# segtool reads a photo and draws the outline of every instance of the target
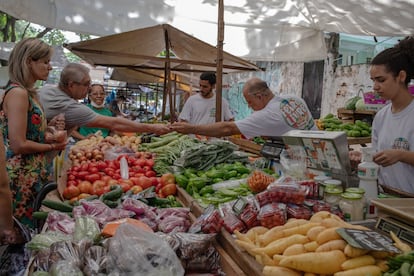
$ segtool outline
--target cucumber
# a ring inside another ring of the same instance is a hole
[[[63,212],[72,212],[73,208],[74,207],[70,205],[59,201],[49,200],[50,199],[45,199],[42,201],[42,205],[55,210]]]
[[[32,213],[32,217],[35,219],[43,220],[47,219],[49,212],[43,211],[36,211]]]
[[[122,187],[118,185],[114,189],[102,195],[102,200],[116,201],[118,199],[122,196],[123,192]]]

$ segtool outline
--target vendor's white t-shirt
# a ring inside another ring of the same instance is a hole
[[[62,91],[57,87],[43,87],[39,92],[40,97],[40,101],[43,107],[48,121],[52,119],[55,116],[63,112],[65,116],[65,126],[68,131],[76,127],[85,125],[94,120],[99,115],[87,106],[85,104],[81,103],[67,95],[66,93]]]
[[[296,129],[305,130],[317,129],[315,125],[314,120],[304,100],[294,96],[283,96],[285,97],[274,96],[272,100],[261,110],[253,112],[251,115],[241,120],[235,121],[236,124],[241,133],[248,139],[259,136],[267,136],[274,137],[281,136],[288,131]]]
[[[216,121],[216,95],[208,99],[204,98],[199,94],[197,94],[190,96],[187,100],[179,116],[179,120],[184,120],[192,124],[197,125],[213,123]],[[230,110],[229,105],[226,99],[222,99],[222,121],[228,121],[234,118],[234,117]]]
[[[388,149],[397,149],[409,151],[414,151],[414,99],[404,110],[395,114],[391,113],[391,103],[382,108],[374,117],[372,128],[372,145],[375,151],[378,152]],[[379,183],[388,186],[410,193],[414,194],[414,166],[401,162],[397,162],[396,164],[385,167],[380,167],[379,172]]]

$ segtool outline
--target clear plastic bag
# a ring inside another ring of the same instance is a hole
[[[160,238],[156,234],[148,232],[134,226],[126,224],[122,224],[118,229],[113,237],[109,241],[107,265],[107,272],[111,275],[140,275],[153,276],[166,275],[177,276],[184,275],[185,272],[176,254],[167,242]]]
[[[294,179],[301,180],[306,179],[307,166],[306,161],[306,154],[303,149],[298,147],[299,148],[294,148],[284,149],[280,155],[280,163],[282,166],[284,175],[293,177]]]

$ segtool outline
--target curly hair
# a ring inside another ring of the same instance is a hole
[[[414,79],[414,36],[407,36],[397,44],[391,48],[386,49],[375,56],[371,62],[371,65],[383,65],[386,67],[387,71],[392,73],[395,78],[398,75],[400,71],[405,71],[407,75],[405,82],[407,86],[411,79]]]

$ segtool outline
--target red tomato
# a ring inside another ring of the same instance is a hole
[[[100,170],[98,171],[103,171],[106,167],[107,169],[107,164],[103,161],[99,161],[97,162],[96,163],[96,167]]]
[[[131,187],[132,186],[127,183],[123,182],[122,182],[118,185],[120,185],[123,191],[123,192],[127,192]]]
[[[115,179],[111,179],[107,181],[107,185],[110,186],[114,185],[118,185],[119,181]]]
[[[152,184],[151,179],[145,176],[142,176],[138,179],[140,180],[139,182],[139,186],[141,186],[144,190],[152,186]]]
[[[166,197],[170,195],[175,195],[177,191],[177,189],[176,184],[168,184],[164,186],[163,186],[160,191],[161,194]]]
[[[128,179],[131,180],[134,186],[135,185],[139,185],[139,181],[140,181],[139,177],[137,177],[133,176]]]
[[[108,167],[104,169],[104,173],[107,175],[111,176],[115,173],[115,169]]]
[[[81,171],[88,171],[89,165],[89,163],[83,163],[82,165],[81,163],[80,170]]]
[[[101,180],[103,180],[106,184],[111,178],[112,180],[112,177],[108,175],[103,175],[102,177],[101,175]]]
[[[87,180],[84,180],[79,183],[78,187],[80,191],[80,193],[83,193],[92,194],[93,190],[93,187],[91,182]]]
[[[145,172],[145,176],[150,177],[155,177],[156,175],[156,173],[152,170],[147,171]]]
[[[83,180],[87,179],[86,178],[87,175],[88,177],[89,173],[88,171],[79,171],[78,174],[77,178]]]
[[[168,185],[169,184],[175,184],[175,176],[171,173],[165,173],[167,174],[163,174],[160,179],[160,183],[164,186]]]
[[[72,168],[71,166],[71,171],[73,171],[78,172],[80,170],[80,166],[73,166]]]
[[[67,186],[77,186],[78,184],[79,183],[75,180],[68,180],[67,182]]]
[[[115,172],[112,176],[112,178],[117,180],[120,179],[121,179],[121,175],[116,173]]]
[[[94,173],[86,175],[84,179],[91,182],[91,183],[97,180],[100,180],[101,179],[101,175],[97,173]]]
[[[146,166],[143,166],[144,173],[145,172],[153,170],[152,169],[152,167],[148,166],[144,165]]]
[[[146,166],[148,166],[152,168],[153,167],[155,162],[154,161],[153,159],[147,159],[146,162]]]
[[[70,199],[76,197],[80,194],[80,191],[78,187],[73,185],[66,187],[63,192],[63,197],[66,199]]]
[[[68,173],[67,179],[70,180],[75,180],[76,178],[76,176],[72,173]]]
[[[135,166],[139,166],[142,167],[146,165],[146,160],[142,158],[135,160],[134,164]]]
[[[93,182],[92,187],[92,194],[98,195],[99,196],[106,192],[106,187],[107,187],[109,191],[109,186],[102,180],[97,180]]]
[[[139,177],[144,176],[144,173],[138,172],[137,171],[134,175],[135,177]]]
[[[135,194],[136,194],[142,191],[143,190],[141,186],[137,185],[136,186],[132,186],[130,189],[134,195]]]
[[[159,184],[159,178],[154,176],[155,177],[150,177],[151,181],[153,186],[155,186]]]
[[[96,166],[92,166],[90,165],[88,169],[89,172],[93,174],[94,173],[98,173],[99,171],[99,170]]]

